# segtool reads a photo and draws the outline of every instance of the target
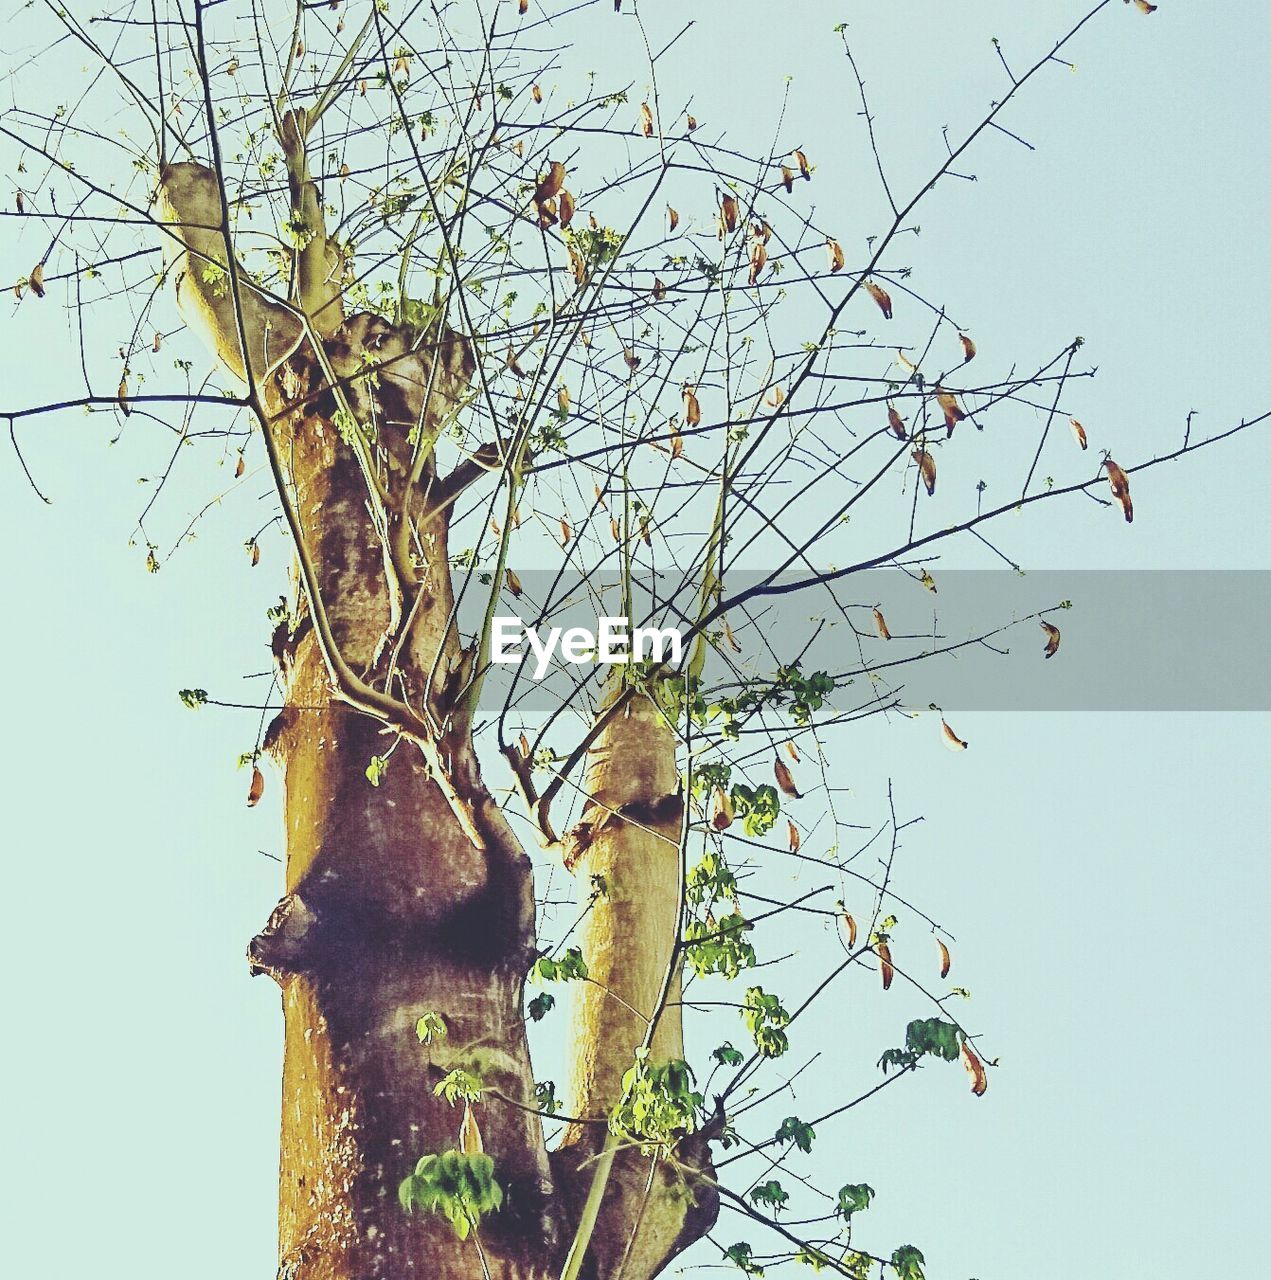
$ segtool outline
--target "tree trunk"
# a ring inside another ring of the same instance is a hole
[[[534,1092],[521,1006],[522,981],[533,956],[533,903],[529,864],[483,785],[465,730],[451,744],[450,779],[473,806],[484,849],[471,840],[412,742],[399,744],[377,788],[366,777],[371,757],[388,755],[393,740],[375,720],[336,701],[311,620],[285,623],[276,641],[288,705],[268,738],[284,777],[287,842],[286,896],[252,950],[253,965],[277,978],[286,1019],[280,1202],[280,1274],[298,1280],[357,1280],[415,1275],[441,1279],[482,1275],[476,1242],[458,1243],[444,1218],[405,1213],[396,1191],[421,1155],[457,1147],[462,1112],[433,1094],[433,1085],[454,1066],[465,1065],[501,1094],[528,1106]],[[283,379],[305,406],[275,419],[280,454],[290,461],[294,497],[334,639],[347,663],[360,674],[383,668],[392,614],[383,558],[359,468],[312,392],[323,383],[319,369],[293,358]],[[532,1111],[496,1102],[478,1107],[478,1123],[506,1196],[502,1212],[483,1221],[479,1240],[491,1278],[547,1277],[557,1235],[539,1118]],[[401,680],[424,702],[434,655],[458,651],[443,627],[450,600],[444,517],[431,523],[430,592],[416,611],[415,641],[400,659]],[[401,430],[402,406],[393,406],[403,369],[382,376],[373,394],[382,436]],[[356,317],[328,344],[327,357],[338,370],[364,350]],[[414,1032],[424,1013],[440,1013],[449,1034],[425,1047]],[[415,363],[453,355],[419,350]],[[450,391],[448,371],[437,382]]]

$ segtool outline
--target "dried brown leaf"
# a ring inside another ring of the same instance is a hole
[[[735,231],[739,221],[739,205],[736,197],[728,193],[722,193],[720,197],[720,238]]]
[[[690,427],[695,427],[701,423],[701,412],[700,405],[695,393],[695,387],[686,384],[683,390],[683,399],[685,414],[685,424]]]

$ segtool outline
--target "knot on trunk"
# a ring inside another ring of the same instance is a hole
[[[295,893],[283,897],[274,909],[262,931],[253,938],[248,948],[249,973],[253,976],[267,974],[281,983],[285,975],[303,970],[305,954],[312,946],[319,916]]]

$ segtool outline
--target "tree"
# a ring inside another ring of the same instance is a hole
[[[260,448],[296,558],[296,587],[275,618],[274,651],[284,703],[249,759],[256,800],[271,757],[285,779],[287,892],[252,947],[252,966],[281,985],[287,1030],[279,1273],[298,1277],[399,1275],[652,1276],[710,1226],[723,1195],[811,1260],[850,1275],[871,1259],[828,1229],[808,1239],[780,1223],[787,1190],[776,1178],[740,1194],[716,1183],[711,1143],[808,1148],[817,1124],[793,1115],[759,1138],[738,1132],[732,1102],[787,1045],[802,1010],[744,976],[757,960],[750,938],[766,913],[738,884],[739,859],[775,829],[798,855],[804,832],[787,811],[818,771],[832,812],[833,778],[822,740],[838,723],[897,710],[899,691],[856,693],[848,681],[884,671],[885,598],[843,606],[833,585],[894,565],[919,591],[937,586],[927,559],[946,538],[1066,493],[1092,492],[1130,521],[1132,476],[1226,436],[1192,440],[1136,467],[1090,456],[1075,424],[1070,480],[1047,487],[1037,469],[1084,369],[1078,340],[1026,371],[975,376],[976,344],[890,264],[924,194],[943,181],[1105,3],[1024,73],[1007,71],[1005,96],[910,199],[893,192],[882,157],[872,156],[891,216],[850,267],[851,242],[807,212],[817,153],[783,138],[757,157],[697,123],[659,85],[657,40],[648,41],[649,92],[583,85],[554,26],[505,4],[470,15],[370,8],[266,15],[219,5],[113,22],[107,49],[90,23],[55,15],[153,130],[128,188],[96,141],[89,105],[47,139],[35,117],[5,130],[23,149],[23,210],[56,233],[18,288],[32,306],[55,282],[163,249],[161,288],[127,277],[137,314],[115,394],[85,400],[139,421],[179,411],[178,446],[212,435],[239,457]],[[618,664],[539,691],[493,662],[503,610],[549,625],[577,598],[643,622],[680,624],[689,641],[682,661]],[[1000,505],[944,508],[941,464],[1004,407],[1042,404],[1039,436],[998,465],[1015,485]],[[549,1018],[558,982],[574,989],[566,1132],[549,1153],[540,1122],[557,1104],[531,1071],[525,1022]],[[695,1079],[681,1026],[682,977],[737,981],[721,998],[751,1046],[724,1044]],[[845,667],[814,665],[764,610],[804,593],[841,619],[859,656]],[[943,1003],[883,1056],[896,1081],[928,1058],[962,1059],[978,1092],[987,1079],[972,1039]],[[835,908],[846,951],[808,997],[867,960],[893,981],[891,902],[885,875],[860,921]],[[534,838],[574,876],[580,919],[549,951],[539,947],[530,855]],[[163,384],[173,293],[180,316],[217,364],[204,379]],[[870,1187],[847,1182],[836,1197],[838,1224],[869,1207]],[[921,1275],[922,1256],[905,1244],[878,1255],[899,1276]],[[882,333],[904,310],[926,321],[898,350]],[[846,516],[872,534],[868,553],[841,537]],[[730,1260],[754,1271],[758,1251],[725,1241]],[[1048,610],[1038,642],[1058,646],[1057,612]],[[883,829],[894,850],[905,823],[891,812]],[[525,974],[545,984],[523,1012]],[[502,804],[494,770],[515,785]],[[154,570],[168,557],[146,538]],[[948,746],[966,745],[941,717]]]

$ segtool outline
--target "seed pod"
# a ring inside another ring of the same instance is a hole
[[[1104,464],[1113,496],[1117,499],[1121,506],[1127,523],[1131,523],[1133,519],[1133,506],[1130,494],[1128,477],[1124,470],[1109,457],[1105,459]]]
[[[963,1040],[960,1051],[960,1057],[964,1067],[971,1079],[973,1095],[978,1097],[983,1095],[987,1088],[987,1074],[984,1065],[968,1040]]]
[[[777,756],[774,760],[774,775],[778,785],[783,793],[793,798],[802,798],[802,793],[798,790],[791,769]]]
[[[259,767],[253,766],[247,801],[248,807],[254,807],[263,796],[264,786],[264,777]]]
[[[951,968],[951,957],[949,949],[942,939],[936,938],[940,956],[940,975],[941,979],[947,978]]]
[[[889,944],[885,941],[878,941],[875,946],[875,950],[880,962],[880,968],[883,990],[889,990],[894,977],[894,969]]]
[[[951,437],[956,424],[965,418],[965,413],[958,404],[954,394],[937,387],[936,395],[937,403],[943,412],[947,430],[947,436]]]
[[[890,320],[893,314],[891,298],[887,291],[873,281],[865,281],[864,287],[881,311],[885,319]]]
[[[1044,657],[1048,659],[1053,657],[1058,650],[1061,638],[1060,629],[1043,620],[1040,624],[1047,637],[1046,643],[1044,647]]]
[[[923,449],[916,449],[911,453],[914,460],[918,465],[923,483],[929,496],[934,496],[936,484],[936,465],[934,459],[930,453]]]
[[[855,948],[857,937],[857,925],[854,917],[845,909],[840,912],[839,918],[847,932],[847,947],[849,951]]]

